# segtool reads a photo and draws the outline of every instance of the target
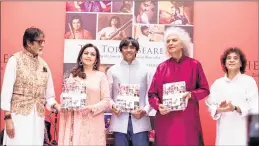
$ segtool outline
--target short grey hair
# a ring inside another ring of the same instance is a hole
[[[177,35],[180,39],[182,41],[183,47],[183,54],[186,56],[193,57],[191,56],[192,54],[193,44],[190,37],[188,32],[187,32],[183,29],[179,27],[169,27],[171,28],[167,28],[164,36],[164,41],[166,50],[166,54],[169,55],[167,51],[166,43],[167,39],[170,35]]]

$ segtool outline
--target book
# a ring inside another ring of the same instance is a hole
[[[136,110],[139,109],[139,85],[137,84],[119,84],[119,88],[118,93],[116,100],[116,108],[122,112],[131,112]]]
[[[82,80],[77,80],[73,78],[66,78],[63,83],[62,92],[60,96],[61,102],[61,108],[67,110],[78,110],[83,109],[86,105],[87,94],[86,85],[86,81]]]
[[[163,105],[169,109],[171,111],[176,111],[185,110],[186,107],[189,100],[183,97],[186,92],[186,88],[185,81],[179,81],[181,82],[176,82],[164,84],[163,87]]]

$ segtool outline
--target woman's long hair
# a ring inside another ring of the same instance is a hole
[[[89,43],[85,45],[81,48],[81,49],[79,53],[77,58],[77,62],[76,67],[73,68],[71,72],[71,73],[73,77],[77,77],[77,76],[83,79],[87,78],[86,77],[86,74],[84,72],[84,68],[83,64],[81,60],[82,56],[83,53],[86,48],[93,47],[95,49],[96,53],[96,62],[93,67],[93,70],[99,70],[100,62],[100,55],[99,51],[97,47],[90,43]]]

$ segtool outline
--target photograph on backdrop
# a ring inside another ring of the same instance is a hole
[[[67,13],[66,16],[65,35],[64,39],[81,39],[92,40],[96,38],[96,20],[97,14],[76,13]],[[93,21],[88,21],[88,20],[92,20]]]
[[[105,113],[104,115],[105,129],[106,133],[110,133],[108,129],[110,125],[111,117],[112,114],[110,113]]]
[[[147,42],[163,42],[164,32],[165,28],[164,25],[160,25],[154,24],[155,25],[150,24],[152,25],[148,25],[144,24],[146,25],[134,25],[134,38],[139,41],[142,42],[142,41]]]
[[[113,1],[112,6],[112,12],[121,13],[132,13],[133,11],[133,6],[134,2],[129,0],[124,0],[120,1]]]
[[[72,1],[66,2],[66,11],[69,12],[111,12],[111,3],[113,2],[109,1],[101,1],[97,0],[93,1],[87,0],[88,1],[82,0],[84,1],[80,0],[82,1],[78,0],[80,1]]]
[[[84,1],[82,0],[78,0],[80,1],[72,1],[66,2],[66,11],[69,12],[83,12],[84,10]]]
[[[159,24],[164,24],[183,25],[193,25],[193,2],[188,1],[184,2],[174,1],[160,1],[159,4]]]
[[[132,15],[124,14],[99,14],[98,21],[98,30],[97,39],[102,40],[120,40],[125,37],[130,36],[132,36]]]
[[[157,24],[157,19],[158,3],[155,1],[136,1],[135,4],[135,23],[148,24]]]

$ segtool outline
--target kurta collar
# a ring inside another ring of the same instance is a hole
[[[135,59],[134,59],[131,64],[128,63],[127,61],[123,60],[122,59],[121,64],[127,65],[131,65],[137,64],[138,61]]]
[[[30,57],[34,58],[38,58],[38,55],[35,56],[27,50],[25,48],[23,51],[24,54]]]
[[[188,56],[183,55],[182,56],[179,60],[180,61],[176,62],[178,61],[172,57],[171,58],[170,60],[176,63],[182,63],[180,62],[184,61],[187,57]]]
[[[227,74],[225,74],[224,78],[226,82],[232,82],[236,80],[242,75],[240,71],[238,74],[237,72],[237,74],[232,80],[227,77]]]

